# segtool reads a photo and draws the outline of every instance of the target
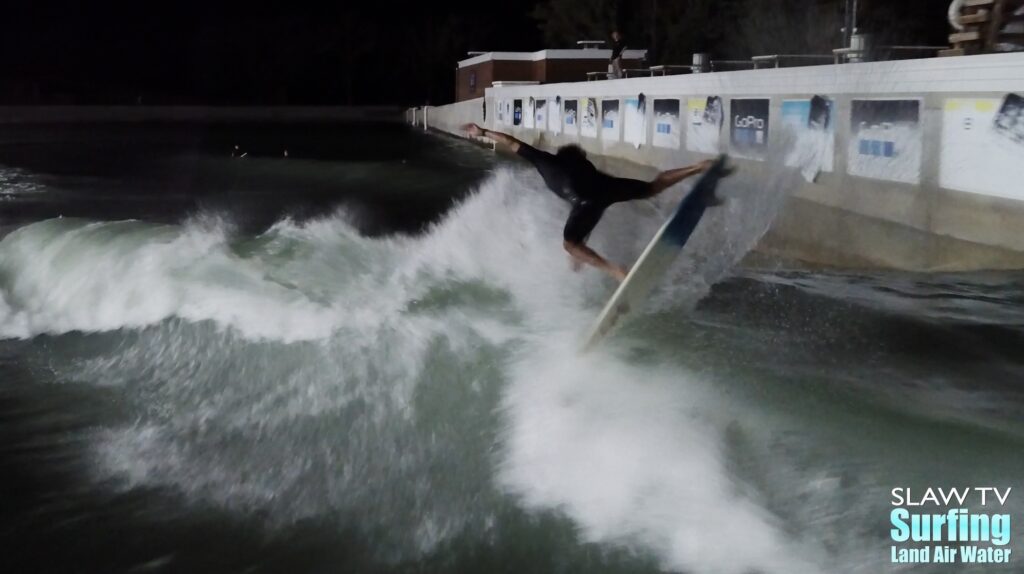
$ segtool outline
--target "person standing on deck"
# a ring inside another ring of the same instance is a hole
[[[622,54],[625,49],[625,44],[623,36],[617,29],[612,32],[612,53],[610,58],[609,71],[609,79],[618,79],[623,77],[622,64]]]

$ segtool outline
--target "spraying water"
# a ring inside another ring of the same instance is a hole
[[[887,562],[878,540],[891,480],[919,480],[932,468],[926,457],[908,459],[888,449],[885,429],[898,425],[925,445],[969,440],[976,432],[1009,449],[1021,439],[1020,424],[1002,416],[994,426],[983,393],[972,393],[955,377],[923,386],[911,368],[865,341],[862,311],[829,301],[851,284],[843,278],[730,272],[766,229],[798,172],[782,174],[754,190],[742,177],[723,185],[729,203],[710,212],[644,315],[591,355],[577,356],[576,342],[613,287],[601,273],[572,271],[558,239],[568,209],[522,166],[499,166],[421,234],[370,237],[360,232],[362,211],[343,207],[313,218],[283,218],[259,233],[244,232],[228,218],[201,212],[179,224],[58,218],[23,225],[0,239],[0,333],[16,366],[34,371],[30,388],[79,388],[116,397],[117,408],[78,434],[89,487],[122,496],[151,490],[178,495],[191,516],[213,508],[264,526],[271,540],[310,522],[365,549],[360,563],[396,568],[445,560],[446,569],[478,570],[473,549],[487,547],[512,564],[549,570],[536,554],[515,550],[522,541],[545,545],[580,568],[708,573],[880,572]],[[653,203],[612,207],[595,235],[595,248],[622,262],[635,256],[685,191],[682,185]],[[955,418],[900,407],[906,396],[943,403],[955,392],[960,409]],[[1014,476],[1015,464],[978,452],[978,465],[1000,476]],[[877,375],[862,357],[873,355],[895,383],[883,392],[866,383]],[[866,286],[863,306],[883,321],[885,308]],[[849,433],[866,413],[882,413],[867,432]],[[596,559],[580,550],[590,543],[603,550]],[[180,564],[187,550],[158,559]],[[834,373],[846,373],[850,385],[838,384]]]

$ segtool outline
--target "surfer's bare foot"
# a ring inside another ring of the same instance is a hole
[[[583,267],[584,263],[580,260],[570,256],[570,261],[571,269],[575,272],[579,272]]]

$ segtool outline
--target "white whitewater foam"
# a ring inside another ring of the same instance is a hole
[[[101,433],[97,450],[104,472],[121,477],[129,486],[161,484],[180,489],[192,498],[238,509],[262,508],[284,523],[333,511],[351,514],[425,553],[468,528],[485,529],[492,509],[476,481],[495,484],[530,509],[562,512],[577,523],[585,540],[633,546],[655,553],[666,567],[702,573],[811,572],[769,514],[738,492],[718,453],[721,429],[699,415],[710,404],[696,376],[651,366],[632,366],[605,354],[575,358],[573,344],[613,285],[597,271],[572,272],[560,238],[568,208],[548,192],[533,171],[501,169],[422,237],[371,239],[359,236],[343,214],[300,224],[284,220],[257,239],[235,241],[222,222],[197,221],[181,227],[58,220],[29,225],[0,240],[0,335],[12,338],[73,331],[146,330],[136,342],[68,368],[68,379],[126,387],[140,414],[135,424]],[[673,277],[702,278],[700,293],[717,280],[758,236],[774,195],[741,198],[715,215],[716,227],[693,237],[702,254],[682,260]],[[650,205],[614,205],[594,235],[596,248],[623,262],[636,255],[681,194],[681,188]],[[472,478],[490,445],[473,454],[457,450],[465,432],[476,432],[474,410],[499,408],[500,460],[493,477]],[[465,304],[443,298],[467,284],[506,295],[509,303]],[[428,417],[419,401],[431,393],[464,409]],[[513,362],[474,372],[481,349],[498,349]],[[501,405],[486,403],[487,387],[502,385]],[[664,290],[678,297],[683,286]],[[759,208],[744,212],[744,200]]]
[[[721,459],[720,446],[722,431],[699,412],[715,403],[689,373],[634,367],[600,352],[577,358],[569,345],[553,345],[548,350],[526,353],[514,368],[513,381],[504,399],[503,411],[509,424],[500,479],[502,484],[531,508],[562,510],[579,523],[584,540],[620,544],[653,550],[667,569],[701,573],[746,574],[750,572],[797,573],[818,571],[801,553],[806,551],[789,542],[775,519],[738,492]]]
[[[260,269],[230,253],[223,233],[188,226],[177,228],[132,222],[94,223],[66,220],[50,220],[16,230],[0,241],[0,273],[4,274],[3,296],[8,308],[0,320],[0,336],[27,337],[42,333],[87,332],[144,327],[174,316],[193,321],[209,320],[234,327],[253,337],[276,336],[286,340],[326,336],[331,325],[322,321],[319,307],[285,287],[265,280]]]

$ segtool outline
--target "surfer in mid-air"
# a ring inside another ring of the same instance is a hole
[[[706,171],[714,162],[709,160],[687,167],[661,172],[651,181],[614,177],[601,172],[587,159],[584,151],[577,145],[562,146],[553,154],[535,148],[507,134],[486,129],[472,123],[463,126],[464,131],[474,137],[486,137],[506,146],[513,152],[529,161],[539,172],[548,187],[557,195],[572,205],[563,233],[563,247],[572,256],[576,270],[585,262],[603,270],[621,282],[627,277],[627,270],[607,260],[586,245],[587,238],[610,205],[619,202],[651,198],[686,178]]]

